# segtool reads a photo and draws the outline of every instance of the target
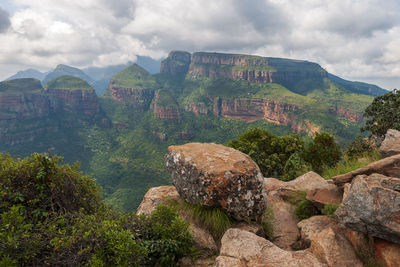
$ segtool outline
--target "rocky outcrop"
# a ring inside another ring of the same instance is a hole
[[[175,101],[166,91],[156,91],[153,99],[150,106],[150,110],[153,112],[154,116],[161,119],[165,121],[179,121],[180,119],[180,115],[177,103]]]
[[[226,211],[238,220],[245,220],[249,217],[258,217],[262,215],[266,207],[263,177],[262,176],[259,168],[249,156],[235,149],[215,144],[190,143],[180,146],[170,146],[167,154],[165,158],[166,162],[166,166],[172,177],[173,183],[181,197],[186,201],[192,204],[196,204],[219,207]]]
[[[99,107],[98,98],[94,90],[81,90],[77,89],[73,90],[63,89],[47,89],[46,93],[49,99],[52,110],[56,112],[60,111],[64,111],[74,113],[80,113],[88,116],[92,116],[98,113]]]
[[[369,176],[365,175],[358,175],[352,183],[349,191],[335,214],[339,222],[342,226],[396,243],[400,244],[400,179],[377,174],[373,174]]]
[[[354,178],[359,175],[369,175],[375,173],[386,175],[384,176],[399,177],[400,179],[400,154],[385,158],[358,169],[345,174],[339,175],[332,178],[333,181],[337,186],[342,187],[347,183],[351,183]]]
[[[156,207],[163,203],[167,202],[169,200],[175,200],[179,198],[179,195],[176,190],[174,186],[161,186],[157,187],[154,187],[148,190],[143,199],[136,212],[138,215],[145,214],[150,214],[154,211]]]
[[[162,73],[169,74],[174,76],[179,75],[186,75],[188,71],[191,60],[191,54],[187,52],[183,51],[173,51],[171,52],[170,52],[167,58],[161,62],[160,72]]]
[[[386,134],[384,139],[380,146],[379,151],[384,157],[389,157],[398,154],[400,154],[400,131],[389,129]]]
[[[336,106],[332,106],[329,110],[330,113],[335,115],[346,119],[352,122],[359,122],[363,121],[363,113],[361,112],[356,112],[352,110],[343,108]]]
[[[221,245],[220,254],[217,258],[214,266],[218,267],[225,266],[235,267],[242,266],[264,266],[279,267],[286,266],[290,267],[307,266],[311,267],[326,266],[325,264],[320,263],[316,257],[307,251],[298,251],[294,252],[282,250],[269,241],[252,233],[238,229],[232,228],[226,231],[221,241]]]

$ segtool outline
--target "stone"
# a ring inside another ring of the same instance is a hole
[[[241,222],[234,226],[234,228],[235,228],[250,232],[256,234],[256,235],[261,237],[265,237],[264,229],[263,229],[262,225],[255,223],[254,223]]]
[[[282,249],[288,250],[292,250],[292,246],[296,243],[300,235],[299,228],[298,230],[297,224],[299,220],[295,214],[295,208],[292,204],[288,203],[277,197],[267,196],[268,205],[272,210],[273,217],[270,222],[273,227],[273,231],[272,242],[277,246]]]
[[[198,258],[194,260],[190,257],[185,257],[179,260],[178,265],[180,267],[210,267],[214,265],[215,261],[215,256],[211,257],[205,258]]]
[[[396,267],[400,266],[400,245],[396,244],[377,238],[375,238],[375,255],[376,259],[382,266],[387,267]]]
[[[374,260],[374,238],[371,236],[355,231],[345,228],[340,228],[340,233],[344,235],[351,244],[354,249],[359,257],[363,262],[366,262]]]
[[[179,195],[174,186],[158,186],[160,187],[155,187],[148,190],[143,199],[137,210],[138,215],[144,214],[148,215],[155,210],[157,206],[163,203],[173,200],[180,200]],[[212,236],[207,230],[203,229],[196,224],[186,212],[180,210],[179,214],[181,218],[189,223],[189,230],[193,237],[194,243],[196,247],[199,251],[200,257],[205,257],[216,254],[218,251],[217,245]]]
[[[210,143],[190,143],[180,146],[170,146],[165,157],[167,170],[170,172],[175,186],[181,198],[189,203],[194,204],[212,207],[218,207],[227,212],[233,217],[238,220],[246,220],[250,217],[258,217],[262,215],[266,207],[265,191],[263,177],[257,164],[247,155],[237,150],[221,145]]]
[[[316,234],[320,232],[325,229],[330,228],[337,230],[338,230],[338,226],[336,220],[327,216],[321,215],[317,216],[314,216],[304,220],[300,221],[297,225],[300,230],[301,238],[302,241],[308,246],[310,245],[312,237]]]
[[[269,241],[254,234],[240,229],[231,228],[227,230],[222,239],[221,242],[220,256],[217,257],[216,262],[214,266],[247,266],[245,267],[256,266],[280,267],[284,266],[291,267],[305,266],[309,267],[326,266],[326,265],[319,262],[317,258],[308,251],[286,251],[279,248]]]
[[[341,225],[350,229],[387,240],[395,243],[400,244],[400,178],[389,177],[379,174],[372,174],[370,175],[360,175],[355,178],[346,197],[337,210],[335,214],[338,221]]]
[[[345,174],[339,175],[332,178],[333,182],[339,187],[343,187],[345,183],[351,183],[354,178],[359,175],[369,175],[374,173],[378,173],[387,176],[396,177],[400,177],[400,154],[398,154],[393,156],[385,158],[358,169]]]
[[[355,251],[349,241],[341,234],[336,232],[333,228],[330,227],[316,233],[311,237],[311,241],[310,250],[321,262],[326,263],[328,266],[333,267],[339,266],[346,267],[363,267],[363,263],[357,256]]]
[[[342,192],[336,185],[332,184],[328,184],[328,185],[323,187],[314,189],[307,192],[307,194],[306,199],[312,202],[314,206],[318,208],[321,211],[327,203],[328,204],[335,204],[339,205],[342,200],[343,193]]]
[[[158,187],[154,187],[148,190],[143,199],[136,212],[138,215],[145,214],[147,215],[152,213],[156,208],[159,205],[168,201],[169,200],[174,200],[179,199],[179,195],[174,186],[160,186]]]
[[[322,177],[314,172],[310,171],[302,175],[291,181],[287,182],[281,181],[277,179],[273,178],[264,178],[265,189],[267,193],[269,192],[276,191],[279,196],[286,199],[294,195],[298,191],[303,191],[307,192],[318,188],[322,188],[327,186],[330,184]]]
[[[392,129],[389,129],[386,134],[384,139],[380,146],[379,151],[382,155],[383,157],[387,157],[395,155],[400,154],[400,131]]]

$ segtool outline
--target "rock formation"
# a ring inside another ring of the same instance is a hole
[[[159,118],[166,121],[179,121],[180,119],[180,115],[177,103],[175,101],[172,96],[167,92],[169,91],[156,91],[153,99],[150,106],[150,110],[152,110],[155,117]]]
[[[352,183],[349,191],[340,206],[336,212],[336,216],[339,222],[342,226],[396,243],[400,244],[400,179],[377,174],[368,175],[360,175],[355,178]]]
[[[167,169],[170,173],[173,179],[173,183],[181,197],[186,201],[192,204],[198,204],[206,206],[214,206],[219,207],[226,211],[238,220],[245,220],[249,217],[258,217],[262,215],[266,207],[263,178],[259,168],[249,156],[237,150],[220,145],[213,144],[189,143],[181,146],[170,146],[168,150],[169,151],[165,158]]]
[[[384,157],[389,157],[395,155],[400,154],[400,131],[389,129],[386,134],[384,139],[380,146],[379,151]]]

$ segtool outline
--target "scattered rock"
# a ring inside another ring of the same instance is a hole
[[[300,230],[301,236],[301,240],[308,246],[310,245],[312,237],[316,234],[320,232],[325,229],[330,228],[337,230],[338,226],[336,220],[333,218],[321,215],[319,216],[314,216],[304,220],[300,221],[297,225]]]
[[[148,190],[143,199],[137,210],[137,215],[144,214],[149,214],[153,212],[157,206],[169,200],[175,199],[179,199],[179,195],[174,186],[160,186],[158,187],[154,187]]]
[[[400,177],[400,154],[391,156],[372,163],[366,166],[350,172],[345,174],[339,175],[332,178],[333,182],[339,187],[343,187],[344,183],[351,183],[354,178],[359,175],[369,175],[375,173],[384,174],[382,175],[393,177]]]
[[[260,224],[255,223],[251,223],[241,222],[233,227],[246,231],[256,234],[256,235],[261,237],[265,237],[264,229],[263,228]]]
[[[311,242],[310,251],[322,262],[327,264],[328,266],[333,267],[339,266],[346,267],[363,267],[363,263],[361,261],[357,256],[352,246],[346,238],[341,234],[336,232],[333,228],[329,227],[319,232],[314,234],[311,238]]]
[[[328,184],[328,185],[323,187],[314,189],[307,192],[307,194],[306,199],[311,201],[315,207],[316,207],[320,210],[322,210],[326,204],[339,204],[342,200],[343,193],[341,191],[336,185],[332,184]]]
[[[161,186],[152,188],[147,192],[137,210],[137,215],[144,214],[149,214],[156,209],[157,206],[170,200],[175,200],[180,199],[179,195],[174,186]],[[200,256],[204,257],[216,254],[218,250],[217,246],[211,234],[207,230],[203,229],[196,224],[184,211],[180,211],[180,216],[183,220],[188,221],[190,225],[189,229],[193,237],[196,246],[200,251]]]
[[[340,224],[350,229],[377,237],[396,243],[400,244],[400,179],[386,176],[379,174],[373,174],[369,176],[365,175],[360,175],[355,178],[351,185],[350,190],[345,198],[336,212],[336,216]]]
[[[211,257],[202,259],[196,259],[194,262],[193,259],[190,257],[185,257],[181,259],[180,260],[178,264],[179,267],[210,267],[214,265],[215,260],[215,256]]]
[[[316,257],[307,251],[297,251],[295,252],[282,250],[269,241],[252,233],[238,229],[232,228],[227,230],[221,241],[220,255],[216,260],[215,266],[228,266],[232,267],[251,266],[261,266],[280,267],[285,266],[292,267],[305,266],[309,267],[326,266],[318,261]]]
[[[300,235],[299,228],[298,230],[297,224],[299,220],[295,214],[295,208],[292,204],[288,203],[277,197],[267,196],[267,200],[270,208],[272,208],[273,217],[271,223],[273,226],[273,231],[272,242],[277,246],[282,249],[288,250],[292,250],[292,246],[296,243]]]
[[[375,238],[375,256],[377,261],[381,264],[386,267],[396,267],[400,266],[400,245],[396,244],[377,238]]]
[[[340,233],[344,235],[351,244],[356,252],[358,256],[363,262],[367,262],[374,259],[374,238],[371,236],[355,231],[345,228],[340,228]]]
[[[330,184],[326,180],[316,173],[311,171],[310,171],[289,182],[285,182],[274,178],[264,178],[264,182],[267,193],[273,191],[277,191],[282,198],[286,199],[294,195],[298,191],[303,191],[307,192],[318,188],[322,188],[327,186]]]
[[[400,154],[400,131],[392,129],[389,129],[386,134],[384,140],[381,144],[379,151],[382,155],[382,156],[387,157],[395,155]]]
[[[198,204],[206,206],[214,206],[219,207],[226,211],[238,220],[244,220],[249,217],[258,217],[262,215],[266,207],[266,203],[263,178],[259,168],[255,162],[247,155],[235,149],[216,144],[198,143],[190,143],[180,146],[170,146],[169,151],[166,156],[166,165],[168,170],[171,174],[175,186],[179,194],[183,199],[192,204]]]

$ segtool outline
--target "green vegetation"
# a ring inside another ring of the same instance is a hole
[[[43,90],[42,86],[39,80],[30,78],[22,78],[18,79],[8,80],[0,82],[0,94],[3,93],[12,93],[31,92],[39,92]]]
[[[169,205],[182,212],[189,215],[192,220],[198,225],[207,230],[212,234],[215,240],[220,240],[227,229],[231,227],[234,221],[227,213],[220,209],[216,207],[207,207],[199,205],[192,205],[188,203],[181,200],[177,200],[173,201],[170,201]]]
[[[180,219],[173,208],[160,205],[150,216],[138,216],[134,214],[122,214],[105,206],[101,200],[98,187],[92,178],[82,175],[78,165],[60,165],[61,157],[36,154],[22,160],[13,158],[5,154],[0,154],[0,245],[0,266],[70,265],[99,266],[174,266],[181,257],[193,255],[194,251],[192,238],[188,230],[188,224]]]
[[[112,83],[117,87],[131,88],[140,89],[156,89],[156,83],[152,75],[138,65],[134,63],[133,65],[120,72],[111,78]]]
[[[362,137],[362,135],[357,135],[353,141],[347,146],[344,155],[350,160],[361,158],[366,158],[373,154],[377,154],[378,153],[376,148],[371,141],[367,139]]]
[[[274,228],[273,224],[274,216],[273,209],[269,207],[267,207],[267,208],[263,215],[261,223],[263,227],[264,233],[267,239],[271,241],[273,241],[274,235]]]
[[[72,76],[68,76],[64,75],[66,76],[61,76],[52,80],[46,85],[46,89],[49,90],[53,89],[74,90],[94,90],[87,82],[79,78]]]
[[[330,217],[334,217],[334,215],[336,211],[339,206],[338,204],[333,204],[329,203],[329,204],[324,205],[323,209],[321,211],[322,214],[327,216]]]
[[[295,213],[297,217],[301,220],[307,219],[313,216],[318,215],[318,210],[313,206],[312,202],[306,199],[307,192],[303,191],[297,191],[293,196],[288,199],[288,201],[294,205],[295,205]]]
[[[370,105],[365,109],[364,116],[366,119],[365,127],[362,128],[362,131],[369,131],[371,135],[378,138],[382,138],[386,133],[388,129],[393,129],[400,130],[400,91],[395,89],[395,90],[389,92],[382,96],[376,97]]]

